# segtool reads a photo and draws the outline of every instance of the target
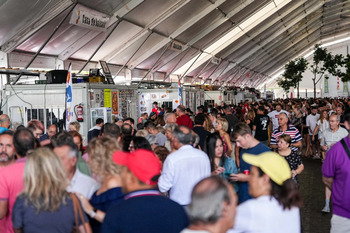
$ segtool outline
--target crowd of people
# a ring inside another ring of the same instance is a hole
[[[0,116],[0,232],[69,232],[76,231],[88,233],[129,232],[171,233],[222,232],[301,232],[300,209],[303,200],[298,189],[302,186],[298,178],[304,169],[303,160],[309,158],[322,160],[322,178],[325,184],[325,205],[321,211],[328,214],[332,211],[331,232],[350,232],[350,202],[345,198],[350,191],[350,156],[348,130],[350,126],[350,114],[344,114],[350,107],[348,99],[282,99],[272,101],[246,102],[233,105],[198,106],[196,114],[181,105],[174,109],[160,108],[156,101],[150,114],[143,113],[139,119],[127,118],[106,124],[100,117],[88,133],[88,144],[84,148],[79,123],[74,121],[67,126],[67,131],[58,132],[55,125],[49,126],[45,133],[43,123],[33,119],[28,125],[9,130],[11,118],[4,114]]]

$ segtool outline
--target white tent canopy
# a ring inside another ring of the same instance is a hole
[[[213,84],[256,87],[267,81],[290,60],[313,49],[315,44],[330,40],[349,36],[350,12],[350,1],[346,0],[239,0],[96,0],[3,0],[0,6],[0,41],[1,51],[8,54],[8,66],[15,67],[42,68],[55,69],[60,62],[44,63],[45,57],[64,62],[65,69],[71,61],[75,70],[88,69],[95,66],[100,59],[111,64],[113,75],[123,75],[130,69],[131,77],[137,80],[152,78],[157,81],[170,81],[170,75],[174,75],[188,83]],[[78,10],[98,15],[107,20],[105,31],[70,24],[71,16]],[[29,60],[42,48],[40,55],[31,65]]]

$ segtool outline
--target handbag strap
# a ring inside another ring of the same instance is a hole
[[[84,228],[85,232],[87,232],[86,226],[85,225],[86,221],[85,221],[81,206],[79,201],[75,194],[71,193],[70,194],[73,204],[75,220],[75,225],[77,230],[78,230],[79,218],[80,217],[82,224]]]
[[[346,152],[350,159],[350,151],[347,145],[346,144],[344,139],[341,139],[341,143]]]

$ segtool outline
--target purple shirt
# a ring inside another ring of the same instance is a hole
[[[340,141],[335,144],[332,147],[327,153],[322,168],[322,173],[324,177],[332,177],[333,179],[332,191],[333,213],[334,214],[350,219],[350,160]],[[345,137],[344,139],[349,149],[350,147],[350,141],[349,137]]]

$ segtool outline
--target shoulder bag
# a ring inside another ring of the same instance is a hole
[[[72,200],[73,204],[74,211],[75,223],[75,227],[74,227],[72,232],[75,233],[79,233],[79,216],[81,221],[81,222],[84,228],[84,231],[87,232],[86,226],[85,225],[86,221],[85,221],[82,209],[79,201],[75,194],[71,193],[70,192],[70,196]]]
[[[341,139],[341,143],[347,154],[350,159],[350,151],[347,145],[346,144],[344,139]]]

